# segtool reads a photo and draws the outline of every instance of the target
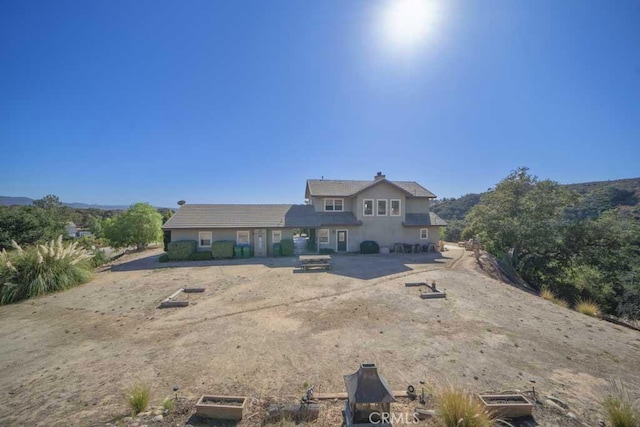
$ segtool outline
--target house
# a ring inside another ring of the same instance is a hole
[[[439,242],[439,229],[447,223],[429,210],[429,200],[437,197],[418,183],[407,181],[390,181],[380,172],[371,180],[307,180],[305,195],[307,203],[303,205],[256,205],[248,204],[234,205],[214,204],[208,205],[184,204],[162,227],[172,240],[197,240],[199,250],[207,250],[215,240],[233,240],[239,244],[253,245],[255,256],[271,255],[273,244],[285,238],[293,238],[294,229],[308,229],[310,239],[316,242],[318,249],[326,248],[341,252],[355,252],[360,250],[360,243],[367,240],[374,240],[381,246],[393,247],[397,243],[426,244]]]

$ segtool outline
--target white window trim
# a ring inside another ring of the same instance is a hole
[[[247,235],[247,243],[245,244],[251,244],[251,234],[249,230],[238,230],[236,233],[236,244],[241,244],[239,241],[240,234],[242,233],[246,233]],[[241,243],[244,244],[246,243]]]
[[[280,243],[282,239],[282,231],[280,230],[272,230],[272,243]],[[280,235],[279,236],[278,240],[276,242],[276,234]]]
[[[375,208],[376,208],[374,199],[363,199],[363,216],[367,216],[367,217],[371,216],[375,216]],[[367,202],[370,201],[372,205],[372,209],[371,214],[366,214],[365,210],[366,208],[366,202]]]
[[[427,228],[421,228],[420,231],[420,239],[423,240],[428,240],[429,238],[429,229]],[[426,231],[426,237],[423,237],[423,231]]]
[[[324,201],[324,211],[329,212],[344,212],[344,199],[342,198],[325,198]],[[339,200],[343,203],[341,204],[342,208],[341,210],[336,210],[335,207],[335,201],[336,201]],[[332,203],[334,209],[332,210],[327,210],[327,202],[331,200],[331,205]]]
[[[388,216],[389,212],[389,204],[387,199],[377,199],[376,201],[375,210],[376,216]],[[379,202],[385,202],[385,213],[383,214],[379,214]]]
[[[330,230],[328,229],[319,229],[318,232],[318,243],[321,244],[330,244]],[[326,231],[327,235],[327,240],[326,242],[322,242],[320,236],[323,231]]]
[[[200,248],[207,247],[211,247],[212,239],[212,232],[210,231],[199,231],[198,234],[198,247]],[[210,244],[208,245],[201,245],[202,237],[204,235],[208,235],[208,237]]]
[[[390,217],[391,216],[398,217],[402,215],[401,212],[401,199],[390,199],[389,203],[389,207],[388,212]],[[393,202],[397,202],[396,201],[398,202],[398,214],[393,214],[392,206]]]
[[[348,242],[348,234],[349,234],[347,229],[337,229],[336,232],[336,244],[335,251],[338,252],[338,247],[339,241],[338,237],[339,233],[344,231],[345,233],[345,244],[346,244],[344,253],[345,252],[348,252],[348,247],[349,249]]]

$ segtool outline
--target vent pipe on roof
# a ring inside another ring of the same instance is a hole
[[[386,176],[382,174],[383,173],[379,171],[379,173],[378,171],[375,177],[374,175],[374,180],[377,181],[383,179],[385,179]]]

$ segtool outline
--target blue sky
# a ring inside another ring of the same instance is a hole
[[[140,200],[171,207],[181,198],[191,203],[302,203],[306,178],[368,179],[381,170],[389,179],[418,181],[442,198],[487,190],[517,166],[528,166],[537,176],[567,183],[640,176],[640,1],[426,1],[427,8],[391,22],[392,2],[375,0],[261,1],[53,1],[4,0],[0,6],[0,195],[39,197],[52,192],[65,201],[126,205]]]

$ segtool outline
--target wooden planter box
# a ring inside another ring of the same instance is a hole
[[[220,419],[239,420],[244,416],[247,406],[247,397],[229,396],[223,396],[203,395],[196,404],[196,415],[200,417]]]
[[[534,406],[523,394],[508,394],[502,395],[498,394],[496,395],[479,395],[479,397],[485,406],[487,410],[499,417],[508,418],[515,418],[527,416],[532,416],[533,406]]]

